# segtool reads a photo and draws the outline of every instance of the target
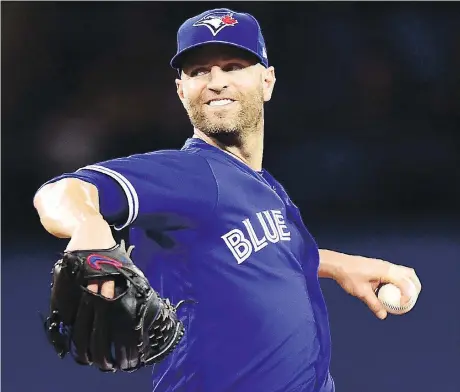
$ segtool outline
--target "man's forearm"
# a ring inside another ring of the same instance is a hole
[[[114,247],[115,243],[109,224],[105,221],[100,213],[99,208],[98,192],[95,186],[77,179],[63,179],[62,181],[47,185],[38,191],[34,199],[34,205],[37,210],[43,227],[51,234],[60,238],[71,238],[66,250],[104,248]]]
[[[329,278],[334,279],[338,272],[343,262],[344,262],[351,257],[355,257],[354,256],[334,251],[324,249],[320,249],[319,252],[320,260],[318,274],[319,278]]]

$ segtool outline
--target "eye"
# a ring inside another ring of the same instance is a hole
[[[190,75],[191,77],[202,76],[208,73],[209,71],[208,69],[204,68],[196,68],[198,69],[193,69],[190,73]]]
[[[235,63],[232,63],[227,65],[222,69],[226,72],[237,71],[243,69],[244,67],[243,65]]]

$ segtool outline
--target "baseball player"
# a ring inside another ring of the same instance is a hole
[[[70,239],[62,259],[55,265],[50,316],[45,324],[60,355],[72,352],[78,363],[91,364],[102,370],[131,370],[153,364],[153,390],[157,392],[175,391],[204,392],[333,392],[334,383],[329,371],[331,350],[328,316],[318,278],[333,278],[348,292],[362,300],[382,320],[388,315],[374,293],[380,283],[391,282],[400,288],[406,301],[411,280],[421,291],[421,285],[413,269],[384,261],[319,249],[303,222],[299,211],[283,188],[262,165],[264,129],[264,103],[270,100],[275,86],[275,70],[269,65],[265,43],[258,21],[251,15],[226,9],[213,9],[187,20],[178,29],[176,54],[170,63],[178,73],[176,81],[177,93],[191,121],[193,133],[180,150],[165,150],[139,154],[92,164],[49,180],[36,193],[34,203],[44,228],[56,237]],[[127,228],[129,232],[129,252],[114,239],[115,233]],[[147,306],[153,309],[148,318],[142,310]],[[163,329],[167,336],[156,336]],[[152,339],[161,340],[160,348]]]

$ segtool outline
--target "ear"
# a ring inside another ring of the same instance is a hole
[[[183,81],[180,79],[175,79],[177,93],[181,102],[184,98],[183,89]]]
[[[265,69],[263,73],[263,88],[264,102],[268,102],[271,98],[276,80],[275,72],[274,67],[270,67],[266,69]]]

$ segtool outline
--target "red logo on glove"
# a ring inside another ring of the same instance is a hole
[[[101,264],[105,264],[114,266],[116,268],[121,268],[124,264],[119,261],[102,255],[96,254],[92,254],[87,257],[87,262],[90,266],[92,268],[97,270],[101,270]]]

